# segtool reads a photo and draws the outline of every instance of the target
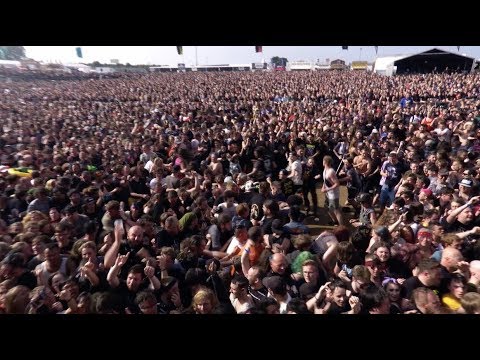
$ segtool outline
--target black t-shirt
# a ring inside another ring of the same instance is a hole
[[[262,225],[263,234],[272,234],[272,224],[275,219],[277,218],[273,217],[270,217],[272,218],[265,218]]]
[[[397,279],[398,278],[402,278],[406,279],[412,276],[412,272],[406,264],[400,260],[395,258],[390,258],[387,262],[387,270],[385,276],[390,277]]]
[[[256,193],[255,193],[251,191],[247,192],[243,192],[239,195],[238,200],[239,203],[244,203],[251,204],[251,201],[253,197]]]
[[[351,310],[350,304],[349,303],[347,299],[342,307],[338,306],[335,302],[332,302],[329,308],[326,313],[327,314],[332,314],[336,315],[341,314],[347,312]]]
[[[316,183],[316,181],[315,176],[320,175],[319,170],[317,166],[311,167],[305,166],[303,169],[303,179],[304,185],[308,186],[309,187],[315,187]]]
[[[295,193],[293,180],[290,178],[286,178],[288,179],[282,179],[281,182],[281,186],[282,192],[288,199],[288,196],[292,195]]]
[[[173,247],[177,252],[179,251],[181,239],[178,232],[176,235],[169,234],[165,229],[163,229],[155,236],[155,240],[158,248],[165,247],[163,246],[169,247]]]
[[[288,292],[291,296],[292,297],[298,297],[299,295],[299,290],[297,286],[297,282],[291,277],[292,273],[291,269],[292,268],[288,267],[287,268],[283,274],[280,274],[275,272],[271,270],[267,273],[266,277],[276,276],[280,276],[284,281],[286,283]]]
[[[149,282],[145,279],[140,285],[137,291],[132,291],[128,289],[127,285],[125,280],[120,280],[119,286],[112,291],[119,296],[119,301],[122,303],[118,305],[120,309],[124,309],[128,307],[133,313],[138,313],[138,307],[135,303],[135,298],[138,293],[148,288]]]
[[[446,217],[442,220],[442,224],[444,227],[446,232],[450,232],[457,233],[464,232],[473,229],[474,225],[473,221],[467,224],[462,223],[457,220],[450,224],[446,221]]]
[[[37,286],[37,279],[35,275],[31,272],[29,271],[25,271],[17,280],[17,284],[15,285],[22,285],[27,287],[32,290],[33,289]]]
[[[146,180],[141,178],[137,181],[135,179],[131,179],[129,183],[130,188],[130,192],[136,193],[139,194],[149,195],[150,194],[150,190],[146,184]]]
[[[256,307],[257,306],[258,306],[262,300],[266,298],[268,294],[268,289],[264,287],[263,287],[259,289],[254,289],[249,286],[248,288],[248,292],[252,299]]]
[[[421,287],[425,287],[433,290],[437,292],[438,292],[438,287],[426,286],[419,280],[417,276],[412,276],[405,281],[403,285],[406,290],[406,298],[410,300],[414,289]]]

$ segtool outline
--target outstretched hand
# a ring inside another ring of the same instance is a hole
[[[130,254],[130,252],[129,251],[126,255],[122,255],[118,254],[115,262],[115,266],[120,267],[122,267],[127,261]]]

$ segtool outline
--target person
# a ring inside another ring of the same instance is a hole
[[[213,314],[218,305],[218,300],[212,290],[206,288],[202,288],[195,294],[192,300],[191,308],[195,314],[202,314],[200,315],[209,314]]]
[[[458,311],[462,305],[461,304],[461,300],[465,293],[465,289],[466,287],[467,281],[463,275],[457,273],[451,274],[448,284],[448,288],[449,292],[443,295],[441,299],[444,306],[449,309],[453,311]]]
[[[387,294],[384,289],[373,284],[368,284],[363,290],[360,297],[361,307],[361,313],[368,314],[390,314],[390,300]]]
[[[317,181],[322,177],[317,167],[313,158],[308,158],[306,165],[303,169],[303,187],[302,192],[305,206],[306,206],[308,214],[312,214],[317,217],[318,207],[318,200],[316,190],[316,185]],[[309,193],[312,199],[313,208],[310,207]]]
[[[323,177],[324,180],[321,192],[325,194],[325,204],[327,208],[333,223],[339,225],[343,225],[343,216],[340,210],[339,198],[340,196],[339,181],[333,168],[333,159],[329,156],[325,156],[323,159],[323,164],[324,168]]]
[[[361,305],[358,298],[354,296],[347,298],[346,293],[346,285],[340,280],[336,280],[328,283],[320,287],[319,291],[309,302],[314,302],[314,313],[319,314],[328,314],[332,315],[345,314],[357,314],[360,310]],[[308,307],[308,301],[306,306]]]
[[[34,274],[26,268],[25,259],[24,255],[19,253],[10,253],[5,257],[1,263],[2,269],[2,279],[10,279],[14,281],[15,285],[21,286],[25,286],[31,289],[35,288],[37,285],[37,280]]]
[[[442,279],[441,274],[441,267],[440,263],[432,259],[424,259],[420,261],[417,267],[416,275],[409,278],[405,281],[403,285],[406,290],[406,297],[409,298],[411,297],[414,290],[419,287],[423,287],[438,291]]]
[[[394,189],[397,184],[401,178],[401,169],[396,152],[393,151],[388,154],[388,159],[384,162],[380,171],[382,178],[380,182],[381,190],[379,199],[380,203],[380,213],[382,213],[386,206],[388,206],[393,202],[394,198]]]
[[[245,277],[240,275],[233,278],[230,284],[230,299],[231,303],[235,310],[237,314],[243,314],[247,312],[250,308],[254,306],[253,301],[249,294],[248,290],[249,280]]]
[[[405,313],[430,314],[438,314],[445,313],[444,309],[442,309],[442,304],[437,294],[431,289],[424,287],[419,287],[412,291],[411,298],[415,308],[411,311]]]
[[[287,304],[293,299],[290,295],[287,290],[287,284],[282,277],[274,275],[276,276],[265,277],[262,281],[264,286],[268,289],[269,295],[271,297],[279,304],[279,314],[287,314]]]
[[[458,313],[473,314],[480,314],[480,293],[470,292],[464,295],[461,299],[461,307],[458,311]]]
[[[478,155],[480,148],[479,111],[471,85],[478,83],[477,74],[411,74],[386,78],[373,73],[332,72],[317,76],[291,72],[286,82],[268,73],[231,72],[227,74],[192,72],[181,74],[138,74],[104,73],[102,83],[108,85],[108,94],[99,90],[97,74],[0,69],[0,77],[12,78],[2,97],[2,132],[0,136],[0,164],[14,169],[15,175],[0,170],[0,262],[10,252],[24,256],[25,269],[0,263],[0,304],[17,279],[34,270],[36,284],[55,291],[53,302],[37,309],[43,313],[142,313],[137,306],[145,302],[145,312],[155,312],[146,307],[155,304],[159,313],[194,313],[194,309],[182,310],[203,287],[211,288],[219,303],[206,313],[234,313],[227,288],[236,292],[234,277],[245,276],[249,282],[248,293],[256,303],[246,313],[279,313],[280,305],[262,284],[264,277],[279,276],[292,299],[281,312],[296,313],[305,311],[303,304],[319,293],[318,285],[333,275],[338,253],[337,273],[346,287],[345,298],[362,297],[372,281],[380,288],[386,280],[392,305],[398,304],[394,280],[406,287],[400,299],[425,286],[438,291],[440,298],[425,296],[432,303],[449,293],[448,280],[460,271],[469,281],[460,302],[479,286],[480,222]],[[323,175],[320,191],[335,221],[337,189],[323,170],[323,156],[333,156],[332,178],[339,163],[335,155],[346,158],[346,172],[361,174],[363,192],[371,198],[380,195],[392,208],[377,215],[374,201],[364,204],[358,227],[328,229],[317,238],[286,233],[288,228],[303,232],[301,223],[314,232],[315,228],[305,219],[314,205],[312,174]],[[157,299],[135,303],[135,291],[122,293],[123,283],[141,281],[141,293],[150,285],[144,270],[152,266],[161,288],[152,292]],[[120,286],[111,287],[105,277],[118,257],[131,253],[117,275]],[[443,231],[459,238],[452,242],[454,251],[437,246]],[[230,229],[219,229],[216,220],[230,212],[236,216]],[[423,263],[432,251],[441,250],[441,266]],[[383,312],[379,294],[371,294],[373,306],[368,312]],[[24,312],[24,289],[17,287],[13,293],[19,295],[17,312]],[[229,203],[221,206],[230,191],[242,208],[241,213]],[[371,255],[366,255],[372,230],[384,227],[375,237]],[[80,227],[76,213],[88,216],[88,227]],[[297,213],[289,227],[284,227],[289,211]],[[455,96],[443,99],[438,90],[445,88]],[[402,108],[400,102],[402,95],[414,99]],[[59,228],[53,229],[61,220],[74,229]],[[309,188],[308,205],[299,192]],[[64,207],[78,209],[65,219]],[[20,102],[15,94],[33,94]],[[401,263],[407,263],[408,274],[401,274]],[[212,209],[224,208],[225,214],[212,214]],[[135,265],[143,273],[128,274]],[[48,249],[53,240],[61,250]],[[394,172],[399,181],[388,184]],[[440,306],[435,312],[453,311]],[[339,300],[343,299],[342,290],[338,287]],[[22,175],[20,167],[31,169]],[[35,199],[45,195],[49,201]],[[425,312],[425,303],[417,306]]]
[[[360,203],[360,211],[358,219],[351,219],[350,224],[355,227],[366,226],[372,228],[374,227],[377,221],[377,216],[372,204],[372,198],[370,194],[366,193],[361,193],[356,199],[357,202]]]
[[[385,278],[382,283],[383,287],[387,294],[390,301],[390,314],[400,314],[410,309],[412,305],[408,299],[402,297],[402,287],[396,279],[390,278]]]

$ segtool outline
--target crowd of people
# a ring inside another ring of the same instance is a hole
[[[136,74],[117,74],[112,78],[27,76],[0,82],[0,166],[0,312],[8,314],[26,313],[71,314],[407,314],[480,313],[480,215],[480,74],[422,74],[388,77],[366,72],[328,71],[324,72],[263,72]],[[308,225],[314,218],[323,231],[316,236]],[[341,188],[346,187],[347,202],[340,198]]]

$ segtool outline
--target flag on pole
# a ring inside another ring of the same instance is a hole
[[[82,51],[81,47],[77,47],[76,50],[77,57],[82,58],[83,58]]]
[[[177,46],[177,51],[178,55],[183,55],[183,46]]]
[[[375,51],[377,55],[378,53],[378,46],[375,46]]]
[[[460,46],[457,46],[457,50],[460,51]]]
[[[264,52],[262,50],[262,46],[255,46],[255,51],[256,53],[260,53]]]

